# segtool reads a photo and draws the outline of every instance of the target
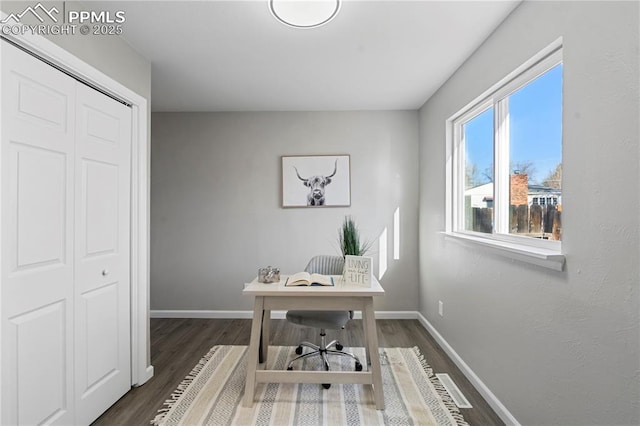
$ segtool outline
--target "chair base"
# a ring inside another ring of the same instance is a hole
[[[362,371],[363,368],[361,363],[358,358],[353,354],[342,350],[343,346],[336,340],[331,341],[330,343],[326,344],[326,334],[324,329],[321,329],[320,335],[321,339],[320,346],[306,341],[300,343],[296,350],[297,357],[290,361],[286,370],[293,370],[293,364],[300,359],[317,356],[321,357],[323,362],[325,371],[330,371],[330,366],[328,358],[329,355],[344,356],[352,358],[355,362],[355,371]],[[303,348],[305,347],[311,349],[311,352],[303,353]],[[329,388],[331,384],[322,384],[325,389]]]

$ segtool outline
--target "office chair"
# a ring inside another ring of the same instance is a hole
[[[350,357],[355,360],[355,371],[362,371],[362,365],[359,360],[354,354],[343,351],[343,346],[336,339],[327,344],[325,329],[343,329],[349,320],[353,318],[353,311],[324,311],[290,310],[286,313],[287,320],[295,324],[320,329],[320,346],[306,341],[301,342],[295,351],[298,356],[289,363],[287,370],[293,370],[294,362],[308,357],[321,356],[326,372],[330,370],[328,355],[345,356]],[[341,275],[344,267],[344,259],[340,256],[320,255],[312,258],[305,269],[306,272],[330,275]],[[303,347],[310,348],[311,352],[303,353]],[[330,388],[330,384],[322,384],[325,389]]]

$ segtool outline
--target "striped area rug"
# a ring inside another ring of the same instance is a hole
[[[254,406],[250,408],[242,407],[242,400],[246,375],[246,346],[221,346],[214,346],[178,387],[151,423],[158,426],[171,425],[325,425],[467,425],[461,414],[417,348],[380,348],[385,404],[385,410],[376,410],[371,385],[333,385],[326,391],[320,384],[259,384],[256,390]],[[284,369],[294,355],[295,347],[275,346],[269,348],[269,369]],[[353,360],[346,357],[330,357],[332,369],[353,371]],[[320,369],[319,359],[315,357],[294,366],[305,370]],[[363,347],[347,349],[354,353],[364,362],[365,354]]]

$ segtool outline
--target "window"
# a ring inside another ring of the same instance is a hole
[[[450,128],[449,138],[452,160],[448,182],[450,190],[447,232],[452,234],[546,249],[559,253],[562,236],[561,217],[562,207],[562,47],[558,41],[514,72],[448,121]]]

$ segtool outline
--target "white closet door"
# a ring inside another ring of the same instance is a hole
[[[1,45],[2,79],[1,147],[2,175],[1,201],[2,263],[1,283],[2,369],[2,425],[37,424],[70,424],[74,422],[73,367],[74,263],[73,249],[75,94],[76,81],[3,41]]]
[[[75,324],[76,350],[76,424],[89,424],[131,388],[130,355],[130,182],[131,109],[79,83],[76,94],[76,180],[75,281],[76,320]]]
[[[23,425],[48,424],[89,424],[130,389],[130,174],[131,110],[3,41],[1,45],[2,79],[1,142],[1,278],[0,293],[2,406],[0,424]]]

